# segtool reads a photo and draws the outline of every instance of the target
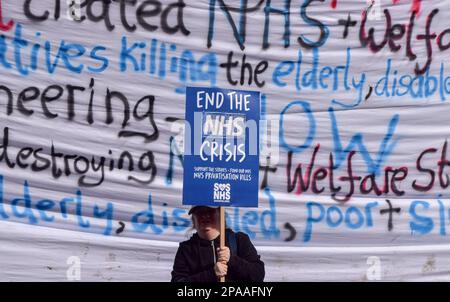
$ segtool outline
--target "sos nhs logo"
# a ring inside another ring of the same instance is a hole
[[[214,183],[214,192],[213,190],[214,198],[214,202],[230,202],[231,198],[231,185],[228,183]]]

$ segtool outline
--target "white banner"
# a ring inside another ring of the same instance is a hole
[[[185,96],[186,85],[261,91],[261,144],[259,208],[226,208],[227,222],[232,229],[248,233],[265,263],[267,281],[450,280],[449,267],[450,198],[447,142],[450,131],[450,73],[448,60],[450,51],[450,1],[413,0],[342,1],[338,0],[235,0],[64,1],[0,0],[0,281],[169,281],[177,246],[194,232],[185,206],[181,206]]]

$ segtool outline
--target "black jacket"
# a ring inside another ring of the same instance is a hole
[[[218,282],[217,278],[214,272],[214,267],[217,256],[216,250],[220,245],[220,236],[212,241],[205,240],[199,237],[197,233],[188,240],[180,243],[175,259],[172,274],[172,282]],[[235,236],[236,242],[237,253],[233,254],[230,247],[231,255],[228,265],[228,270],[226,280],[230,282],[237,281],[263,282],[265,274],[264,264],[261,260],[255,248],[247,235],[241,232],[235,233],[228,228],[225,245],[229,247],[228,236]]]

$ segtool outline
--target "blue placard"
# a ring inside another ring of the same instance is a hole
[[[233,90],[214,88],[188,87],[186,91],[186,115],[184,153],[183,205],[199,205],[245,207],[258,207],[259,161],[259,130],[260,108],[260,93],[252,91]]]

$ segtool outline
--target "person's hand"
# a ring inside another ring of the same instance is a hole
[[[218,262],[217,262],[214,267],[214,271],[217,277],[222,277],[226,276],[228,267],[226,263]]]
[[[230,249],[226,246],[222,247],[224,248],[217,248],[218,258],[218,262],[221,262],[228,263],[230,259]]]

